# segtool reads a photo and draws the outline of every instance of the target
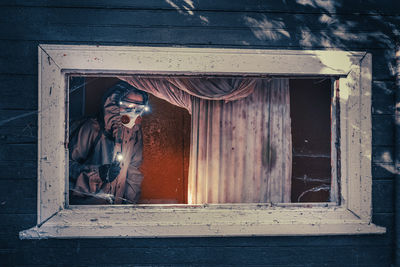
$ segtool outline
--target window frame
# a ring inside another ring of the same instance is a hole
[[[371,224],[372,212],[371,135],[371,99],[372,57],[369,53],[332,50],[271,50],[159,47],[65,45],[41,44],[38,48],[39,61],[38,84],[38,183],[37,225],[20,233],[20,239],[111,237],[258,236],[294,235],[381,234],[386,232],[385,228]],[[338,77],[340,88],[340,115],[336,121],[339,125],[340,140],[339,144],[341,197],[338,206],[334,203],[298,203],[175,205],[66,206],[68,194],[68,93],[67,78],[69,74],[125,75],[130,74],[178,75],[273,76]]]

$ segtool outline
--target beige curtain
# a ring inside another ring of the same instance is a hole
[[[188,188],[188,204],[217,203],[243,203],[290,202],[291,174],[291,129],[288,79],[255,79],[241,78],[235,79],[213,78],[144,78],[134,76],[121,78],[139,89],[146,91],[173,104],[186,108],[192,114],[191,147]]]
[[[291,170],[291,142],[288,81],[283,78],[270,81],[266,81],[249,96],[241,100],[225,103],[221,101],[210,101],[197,98],[192,101],[192,139],[189,176],[189,203],[254,203],[277,202],[290,202]]]

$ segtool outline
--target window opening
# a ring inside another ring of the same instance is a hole
[[[330,202],[330,187],[332,175],[331,142],[331,116],[335,116],[332,112],[332,87],[330,78],[310,79],[298,79],[292,78],[289,83],[290,93],[290,108],[292,147],[292,155],[291,202]],[[191,116],[187,111],[149,94],[149,104],[151,112],[143,114],[142,126],[143,134],[143,163],[140,169],[145,178],[141,184],[142,194],[137,204],[188,204],[188,178],[190,142],[190,124]],[[69,83],[69,115],[69,125],[74,125],[74,121],[89,117],[95,117],[100,109],[102,97],[108,89],[120,81],[117,77],[70,76]]]

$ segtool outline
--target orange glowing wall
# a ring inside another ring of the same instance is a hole
[[[142,195],[139,203],[161,204],[166,203],[187,203],[187,187],[190,137],[190,115],[186,110],[173,105],[165,101],[149,95],[149,103],[151,111],[143,116],[142,126],[144,146],[143,153],[143,163],[141,168],[144,178],[142,185]],[[98,112],[102,96],[112,85],[119,81],[117,78],[106,78],[86,78],[85,113],[88,116],[96,114]]]
[[[143,136],[144,145],[142,171],[145,176],[142,186],[142,192],[141,203],[187,203],[187,182],[189,155],[190,131],[190,115],[185,109],[179,108],[163,100],[157,98],[150,95],[149,102],[151,108],[151,112],[143,116],[142,126],[144,137]]]

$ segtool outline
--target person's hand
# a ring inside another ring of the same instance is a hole
[[[103,182],[107,182],[108,183],[114,181],[119,174],[121,169],[119,165],[119,162],[114,162],[111,164],[105,164],[100,166],[99,169],[99,175]]]

